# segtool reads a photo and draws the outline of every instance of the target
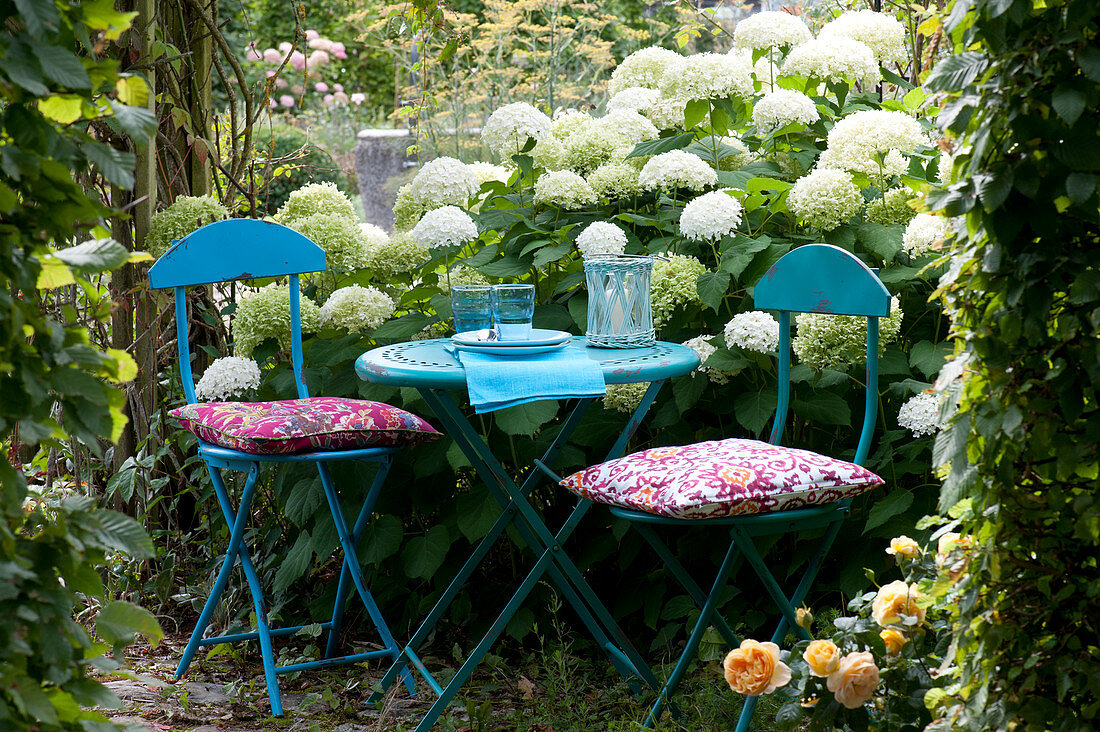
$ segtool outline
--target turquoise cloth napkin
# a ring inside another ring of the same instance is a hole
[[[602,396],[606,391],[601,365],[586,355],[582,348],[576,348],[571,345],[559,350],[519,357],[483,354],[462,350],[455,353],[465,370],[469,396],[476,413],[483,413],[540,400]]]

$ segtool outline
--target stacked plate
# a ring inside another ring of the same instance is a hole
[[[566,347],[571,336],[567,332],[543,329],[532,329],[529,339],[504,341],[499,340],[496,332],[493,328],[459,333],[452,336],[452,343],[457,350],[503,356],[519,356],[559,350]]]

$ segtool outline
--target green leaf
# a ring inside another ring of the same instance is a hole
[[[525,607],[521,607],[515,614],[506,626],[505,631],[508,635],[518,641],[523,639],[534,627],[536,619],[534,612],[529,608]]]
[[[72,247],[56,251],[51,255],[71,267],[87,273],[113,270],[126,262],[129,254],[125,247],[113,239],[105,238],[87,241]]]
[[[126,553],[135,558],[141,559],[155,556],[155,549],[151,540],[140,523],[134,519],[116,511],[105,509],[101,509],[94,514],[100,526],[98,537],[109,547]]]
[[[1010,168],[994,170],[991,174],[984,174],[975,176],[977,191],[984,208],[988,212],[993,212],[1002,206],[1011,191],[1014,177]]]
[[[717,311],[730,286],[731,276],[729,272],[720,270],[716,272],[705,272],[699,276],[696,285],[697,293],[702,301],[713,310]]]
[[[705,99],[692,99],[685,105],[685,129],[690,129],[702,122],[710,109],[710,103]]]
[[[43,97],[49,94],[49,89],[43,82],[43,78],[41,72],[27,54],[26,47],[23,43],[16,42],[11,45],[6,56],[3,60],[3,70],[13,82],[34,96]]]
[[[501,513],[501,508],[488,490],[481,487],[469,493],[461,495],[457,498],[457,524],[460,531],[470,542],[477,541],[487,533]]]
[[[896,85],[901,88],[911,90],[915,88],[913,84],[909,80],[886,68],[883,66],[881,70],[884,80]]]
[[[80,5],[80,9],[83,15],[84,21],[89,27],[104,31],[105,40],[118,40],[122,32],[129,28],[132,21],[138,14],[137,12],[119,12],[115,10],[113,0],[83,0]]]
[[[934,91],[960,91],[977,79],[988,66],[989,62],[986,54],[974,51],[966,51],[948,57],[935,66],[925,83],[926,87]]]
[[[399,549],[404,537],[404,529],[401,521],[393,515],[386,514],[372,520],[364,530],[357,552],[357,556],[362,564],[377,565],[395,553]]]
[[[71,89],[91,89],[91,81],[83,65],[77,57],[69,50],[58,46],[48,45],[35,45],[34,51],[41,65],[44,75],[49,79],[64,87]]]
[[[723,252],[720,265],[721,270],[729,273],[735,277],[739,277],[754,258],[757,253],[767,248],[771,242],[767,239],[749,239],[739,235],[733,246]]]
[[[899,225],[884,225],[876,223],[864,223],[856,230],[856,240],[865,249],[878,255],[887,263],[892,262],[903,246],[904,227]]]
[[[162,639],[164,634],[154,615],[144,608],[126,601],[114,601],[103,608],[96,617],[96,631],[104,640],[113,645],[129,643],[138,633],[155,645]]]
[[[543,400],[520,405],[508,408],[495,413],[495,420],[498,427],[508,435],[533,436],[538,429],[556,416],[558,408],[558,402],[551,400]]]
[[[423,331],[432,321],[429,317],[421,313],[409,313],[397,319],[385,322],[375,330],[373,335],[377,339],[397,340],[406,339]]]
[[[39,101],[37,105],[40,112],[48,118],[62,125],[68,125],[82,118],[84,99],[78,95],[72,94],[54,94]]]
[[[673,396],[678,410],[683,414],[692,408],[699,400],[706,388],[709,379],[701,373],[693,373],[689,377],[676,379],[673,383]]]
[[[687,147],[694,139],[694,133],[688,132],[672,136],[644,142],[638,143],[627,157],[640,157],[657,155],[666,152]]]
[[[490,277],[507,278],[525,274],[530,270],[530,266],[522,261],[510,255],[506,255],[500,259],[494,261],[479,268],[482,273]]]
[[[1091,80],[1096,83],[1100,84],[1100,49],[1090,46],[1080,50],[1077,55],[1077,61],[1084,74]]]
[[[1059,117],[1063,119],[1067,126],[1072,127],[1083,112],[1086,107],[1087,101],[1085,94],[1075,88],[1060,86],[1053,92],[1052,105]]]
[[[910,366],[919,369],[927,378],[935,378],[946,361],[951,355],[953,351],[952,344],[946,342],[937,344],[927,340],[923,340],[914,345],[910,353]]]
[[[795,401],[792,406],[794,412],[804,419],[827,425],[849,426],[851,422],[851,412],[848,404],[843,398],[833,392],[827,391],[817,391],[808,399]]]
[[[1067,194],[1072,201],[1078,204],[1082,204],[1089,200],[1096,188],[1097,178],[1095,174],[1080,172],[1073,172],[1068,175],[1066,179],[1066,190]]]
[[[777,392],[772,389],[756,392],[747,392],[738,396],[734,404],[735,416],[740,424],[754,434],[758,434],[774,415],[777,403]]]
[[[289,495],[286,496],[283,513],[291,522],[300,527],[316,514],[325,502],[324,492],[319,477],[297,481],[290,490]]]
[[[56,28],[60,22],[60,16],[55,2],[48,0],[15,0],[15,4],[25,24],[27,30],[34,38],[41,38],[48,27]]]
[[[81,148],[88,159],[96,165],[100,172],[108,181],[128,190],[133,187],[134,179],[135,157],[133,153],[118,150],[107,144],[89,141],[84,143]]]
[[[406,575],[411,578],[430,578],[442,564],[451,545],[449,533],[446,527],[442,525],[435,525],[423,536],[414,537],[407,543],[401,557],[402,565]]]
[[[156,130],[156,117],[149,109],[122,104],[112,100],[108,100],[114,115],[106,119],[109,124],[117,124],[118,129],[133,140],[140,146],[144,147]]]
[[[301,530],[294,544],[285,556],[277,571],[272,584],[275,592],[280,593],[286,590],[293,581],[303,578],[309,568],[313,554],[311,546],[311,537],[309,533]]]
[[[871,508],[867,521],[864,528],[864,533],[885,523],[891,518],[905,512],[912,504],[915,496],[909,491],[902,489],[895,489]]]

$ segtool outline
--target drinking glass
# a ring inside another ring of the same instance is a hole
[[[451,301],[456,333],[480,330],[490,328],[492,322],[493,306],[493,293],[490,285],[466,284],[451,286]]]
[[[493,312],[500,340],[505,341],[529,340],[531,333],[535,294],[534,286],[529,284],[505,284],[493,286]]]

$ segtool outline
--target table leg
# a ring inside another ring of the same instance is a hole
[[[582,498],[556,535],[552,533],[526,499],[537,478],[533,471],[519,488],[508,476],[485,442],[471,426],[450,395],[443,391],[426,389],[421,391],[428,405],[462,450],[502,508],[502,513],[409,642],[402,658],[395,662],[381,684],[383,692],[391,685],[407,662],[412,662],[439,696],[416,729],[422,731],[431,728],[540,579],[548,572],[616,668],[625,677],[640,678],[656,691],[660,683],[595,594],[575,565],[561,549],[561,544],[569,537],[592,503]],[[538,557],[536,563],[485,635],[445,689],[441,689],[419,661],[416,651],[494,543],[518,514],[523,517],[516,524],[523,541]],[[663,384],[663,380],[652,383],[609,453],[608,458],[620,457]],[[553,463],[592,400],[582,400],[568,417],[541,461],[546,464]]]

